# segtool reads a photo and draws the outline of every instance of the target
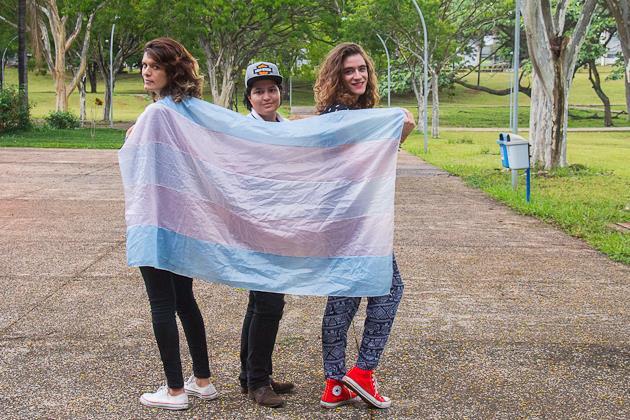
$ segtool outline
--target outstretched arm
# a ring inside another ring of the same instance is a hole
[[[412,132],[416,125],[415,122],[413,115],[406,109],[402,108],[405,114],[404,123],[401,138],[401,145],[405,141],[409,134]]]

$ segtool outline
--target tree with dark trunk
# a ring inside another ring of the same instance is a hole
[[[124,64],[125,60],[141,51],[142,43],[142,34],[136,34],[123,30],[122,35],[115,38],[114,56],[112,61],[113,71],[113,81],[115,86],[117,77]],[[111,106],[112,106],[112,87],[110,83],[111,70],[109,64],[109,49],[105,46],[103,37],[99,35],[96,44],[96,51],[95,55],[97,64],[102,77],[104,81],[105,90],[103,116],[103,120],[109,120]]]
[[[95,60],[92,59],[88,64],[86,70],[87,79],[88,79],[90,87],[90,93],[97,93],[97,82],[98,82],[97,78],[98,66]]]
[[[618,35],[622,49],[625,67],[625,85],[626,107],[627,117],[630,121],[630,0],[606,0],[606,3],[611,14],[614,18],[616,22],[618,31]]]
[[[598,6],[594,13],[591,24],[579,53],[578,61],[575,69],[576,73],[578,68],[586,66],[588,69],[588,77],[594,91],[602,102],[604,109],[604,124],[607,128],[613,125],[610,99],[603,90],[600,75],[597,66],[597,60],[601,57],[606,54],[608,45],[616,33],[616,25],[608,10],[604,7]]]
[[[28,85],[27,62],[26,33],[26,0],[18,0],[18,80],[19,88],[22,98],[22,106],[28,108]]]
[[[604,106],[604,123],[607,128],[613,126],[611,108],[610,101],[608,97],[603,90],[601,86],[601,82],[600,77],[595,60],[588,60],[587,63],[589,70],[589,80],[591,83],[593,88],[598,96],[602,102]]]

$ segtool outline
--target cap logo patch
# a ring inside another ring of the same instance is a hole
[[[264,64],[259,64],[253,71],[253,73],[256,75],[262,76],[271,74],[272,73],[272,69],[268,66]]]

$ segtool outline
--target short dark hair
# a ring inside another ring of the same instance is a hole
[[[246,86],[246,90],[244,92],[244,96],[243,103],[250,112],[252,109],[252,105],[249,99],[249,96],[251,96],[252,87],[255,83],[251,83],[252,86]],[[281,93],[283,92],[282,83],[278,81],[274,78],[267,78],[269,79],[267,80],[273,80],[276,84],[277,85],[281,95],[283,94]],[[259,78],[257,78],[256,81],[268,79]],[[282,96],[281,96],[281,100],[282,100]]]

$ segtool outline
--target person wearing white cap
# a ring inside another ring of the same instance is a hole
[[[294,384],[289,382],[284,383],[271,380],[272,370],[272,356],[280,321],[282,317],[284,304],[284,294],[258,291],[250,291],[248,305],[242,328],[240,357],[241,363],[241,372],[239,376],[242,392],[247,394],[260,405],[271,407],[280,407],[284,405],[285,401],[279,394],[289,393],[294,388]],[[251,111],[249,115],[254,119],[272,122],[279,122],[284,120],[277,112],[281,104],[282,78],[275,64],[267,62],[258,62],[249,65],[246,70],[244,104]]]

